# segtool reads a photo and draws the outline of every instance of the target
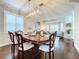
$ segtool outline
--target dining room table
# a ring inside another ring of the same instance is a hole
[[[41,34],[33,35],[35,34],[31,35],[25,34],[23,36],[24,39],[23,40],[27,42],[32,42],[30,43],[34,44],[34,48],[32,54],[33,52],[34,57],[35,56],[40,54],[39,47],[41,44],[44,44],[48,42],[49,40],[49,35],[45,34],[46,35],[39,35]]]
[[[30,43],[37,44],[42,44],[49,41],[49,35],[46,34],[42,36],[43,35],[36,34],[38,35],[31,35],[25,34],[23,35],[24,41],[32,42]]]

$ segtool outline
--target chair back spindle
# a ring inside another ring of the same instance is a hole
[[[15,32],[17,32],[18,33],[22,35],[23,35],[23,31],[19,30]]]
[[[9,31],[8,31],[10,38],[13,44],[15,44],[14,37],[14,33],[13,33]]]
[[[49,50],[50,52],[53,47],[54,47],[55,37],[56,39],[55,33],[54,33],[50,35],[49,38],[50,42],[49,43]]]
[[[20,34],[16,32],[15,31],[17,42],[18,40],[18,47],[22,48],[22,50],[24,50],[23,45],[23,36]]]

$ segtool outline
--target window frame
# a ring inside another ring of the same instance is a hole
[[[6,18],[6,13],[7,13],[11,14],[15,16],[15,31],[17,30],[16,26],[17,28],[16,24],[17,22],[16,21],[18,16],[20,16],[12,12],[8,11],[4,11],[4,32],[7,32],[6,27],[7,29],[6,23],[7,25]],[[23,16],[21,16],[23,19],[23,28],[24,26],[24,20]],[[23,29],[24,31],[24,28]]]

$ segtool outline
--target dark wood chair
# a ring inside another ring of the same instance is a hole
[[[52,59],[54,58],[54,46],[55,36],[56,38],[55,33],[51,34],[49,37],[49,42],[48,40],[49,43],[48,44],[44,44],[40,45],[39,50],[45,52],[45,59],[46,59],[46,56],[48,52],[49,54],[49,59]],[[53,58],[52,58],[51,53],[53,54]]]
[[[17,32],[18,33],[22,35],[23,35],[23,31],[19,30],[15,32]]]
[[[24,44],[23,39],[24,39],[22,35],[16,32],[15,32],[18,43],[18,59],[20,59],[20,52],[22,52],[22,59],[24,59],[24,52],[29,50],[30,49],[34,47],[34,45],[28,42],[25,42]]]
[[[11,41],[12,45],[17,45],[18,43],[16,39],[15,34],[12,32],[8,31]]]
[[[13,33],[9,31],[8,30],[9,37],[10,35],[11,43],[11,52],[13,56],[14,59],[15,57],[15,47],[16,47],[18,43],[14,34],[15,33]]]

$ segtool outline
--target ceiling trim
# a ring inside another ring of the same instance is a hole
[[[18,14],[19,12],[19,10],[21,14],[19,14],[24,16],[26,13],[16,8],[11,5],[6,3],[2,1],[0,1],[0,5],[3,9],[4,7],[4,10],[12,12]]]

